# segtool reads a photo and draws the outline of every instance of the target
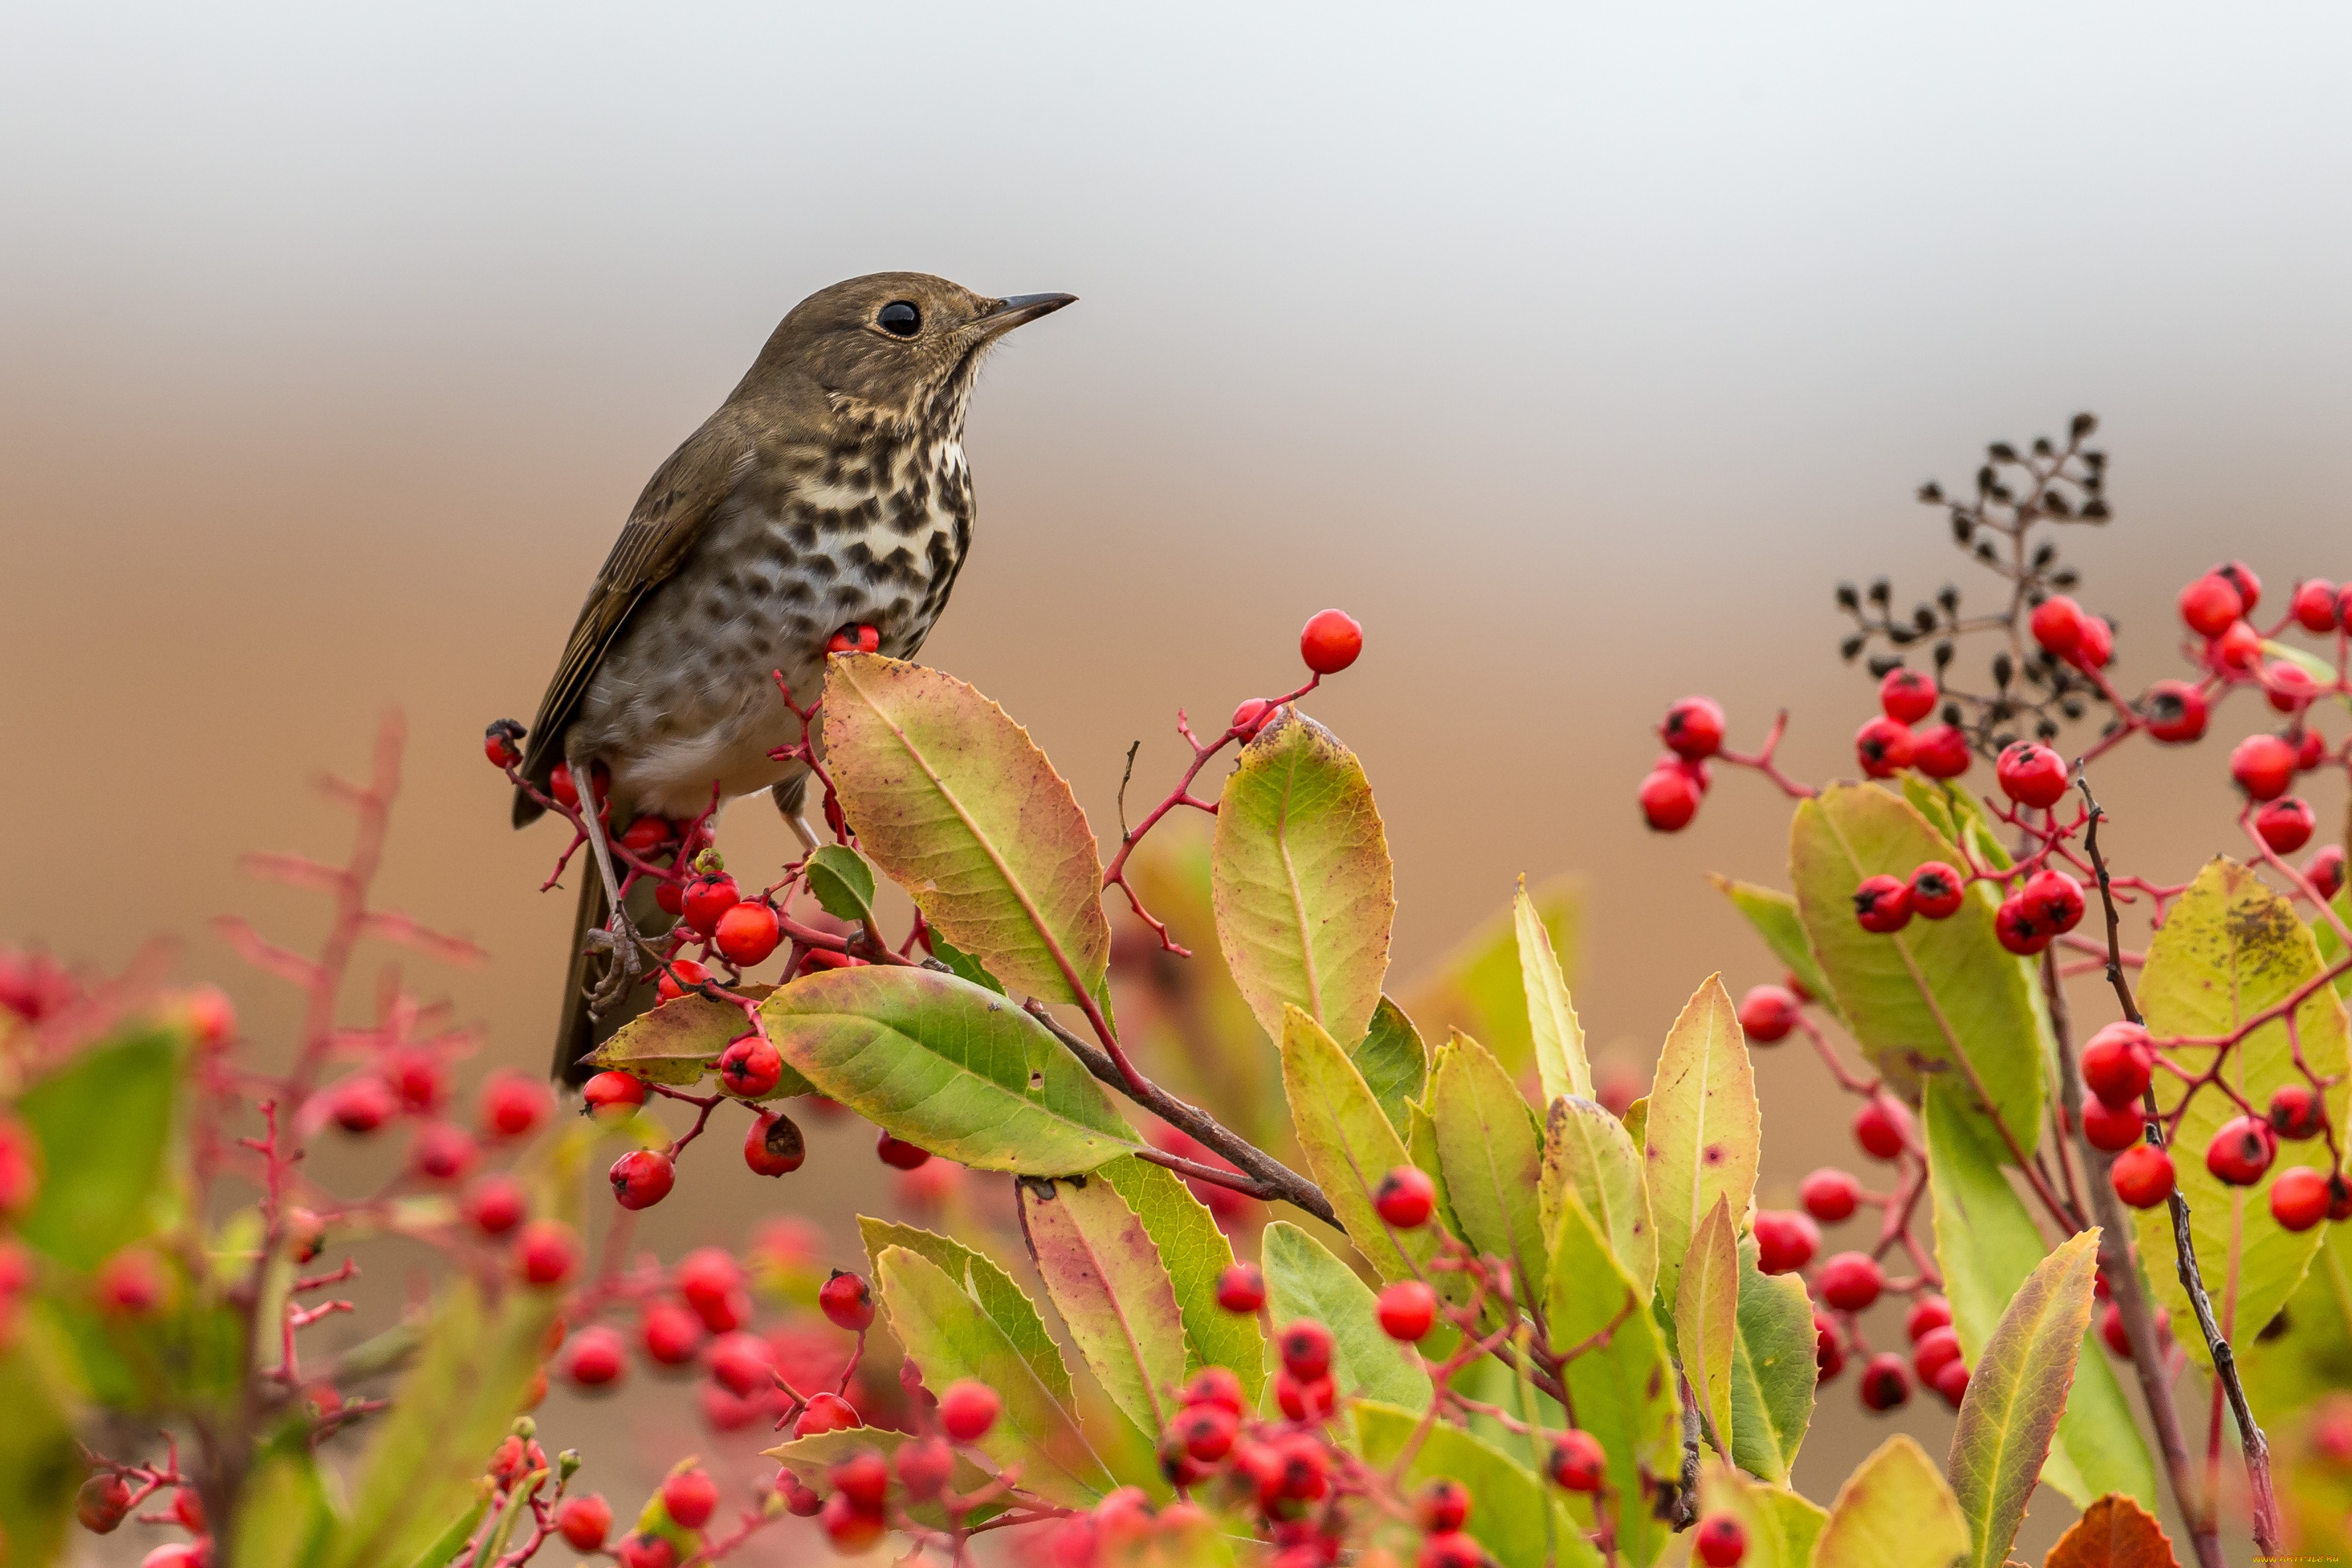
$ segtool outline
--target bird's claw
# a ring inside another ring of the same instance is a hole
[[[643,973],[638,953],[640,937],[625,914],[616,911],[607,926],[589,931],[583,938],[583,952],[604,954],[609,960],[601,977],[586,992],[592,1015],[600,1016],[623,998]]]

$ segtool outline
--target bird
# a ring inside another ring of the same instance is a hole
[[[1075,302],[1066,292],[990,298],[933,275],[886,271],[847,279],[811,295],[785,315],[734,391],[650,477],[590,590],[530,729],[516,776],[544,793],[559,763],[604,795],[604,820],[581,794],[593,867],[583,870],[552,1075],[576,1083],[587,1074],[580,1059],[627,1013],[618,1005],[639,973],[639,928],[657,919],[642,882],[624,904],[606,837],[643,814],[688,820],[720,801],[768,789],[805,846],[817,841],[800,810],[807,768],[768,755],[801,738],[777,676],[803,707],[816,698],[833,639],[911,659],[944,609],[971,543],[975,503],[962,432],[981,361],[1011,330]],[[524,828],[546,810],[530,789],[516,789],[511,819]]]

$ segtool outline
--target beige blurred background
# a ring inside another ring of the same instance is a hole
[[[1002,699],[1068,772],[1102,831],[1129,741],[1149,781],[1173,775],[1177,706],[1212,716],[1293,679],[1297,623],[1328,603],[1361,617],[1369,650],[1313,706],[1365,757],[1399,857],[1399,966],[1418,968],[1529,873],[1581,869],[1593,900],[1578,1000],[1593,1036],[1643,1062],[1689,988],[1718,967],[1736,988],[1771,972],[1701,873],[1779,878],[1786,810],[1752,779],[1727,779],[1680,840],[1643,831],[1631,798],[1667,700],[1711,690],[1748,742],[1788,703],[1793,771],[1839,771],[1868,686],[1836,663],[1832,581],[1888,570],[1905,604],[1966,571],[1913,485],[1969,475],[1981,444],[2102,413],[2118,521],[2066,541],[2120,632],[2122,684],[2166,673],[2171,588],[2226,550],[2273,580],[2352,574],[2341,501],[2352,466],[2345,14],[2326,6],[1019,7],[13,6],[0,10],[0,735],[4,735],[0,935],[110,968],[156,932],[184,936],[184,974],[223,976],[258,1028],[289,1019],[284,994],[236,972],[203,922],[233,909],[294,940],[316,926],[301,898],[239,880],[243,847],[338,852],[343,830],[303,785],[314,767],[361,769],[379,710],[399,706],[414,736],[388,896],[496,955],[446,985],[501,1062],[545,1059],[570,895],[537,894],[556,835],[514,833],[478,741],[487,719],[530,716],[584,588],[647,473],[725,394],[782,311],[826,281],[881,267],[933,269],[990,292],[1070,289],[1083,303],[1013,338],[983,380],[969,434],[982,500],[977,548],[927,657]],[[2120,853],[2170,876],[2229,843],[2221,748],[2158,778],[2123,760],[2109,774]],[[1845,1143],[1819,1070],[1787,1054],[1765,1062],[1768,1197]],[[1830,1396],[1800,1478],[1819,1497],[1885,1429],[1853,1414],[1851,1377]],[[795,1195],[837,1218],[874,1183],[855,1138]],[[747,1179],[688,1222],[717,1239],[763,1197]],[[764,807],[730,821],[738,852],[782,849]]]

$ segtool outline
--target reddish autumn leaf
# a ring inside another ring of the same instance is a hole
[[[2046,1557],[2043,1568],[2179,1568],[2171,1544],[2159,1522],[2129,1496],[2116,1493],[2096,1499]]]

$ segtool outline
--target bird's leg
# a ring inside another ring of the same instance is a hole
[[[603,977],[589,992],[591,1015],[600,1015],[623,998],[642,971],[638,957],[639,936],[625,912],[621,886],[610,852],[600,807],[592,788],[583,791],[584,831],[607,894],[611,915],[604,930],[590,933],[586,940],[589,948],[609,952],[613,961]],[[569,763],[574,779],[593,779],[592,765],[584,758]]]
[[[814,853],[822,843],[803,810],[804,794],[810,775],[805,772],[792,779],[772,786],[771,793],[780,811],[801,843],[805,854]]]

